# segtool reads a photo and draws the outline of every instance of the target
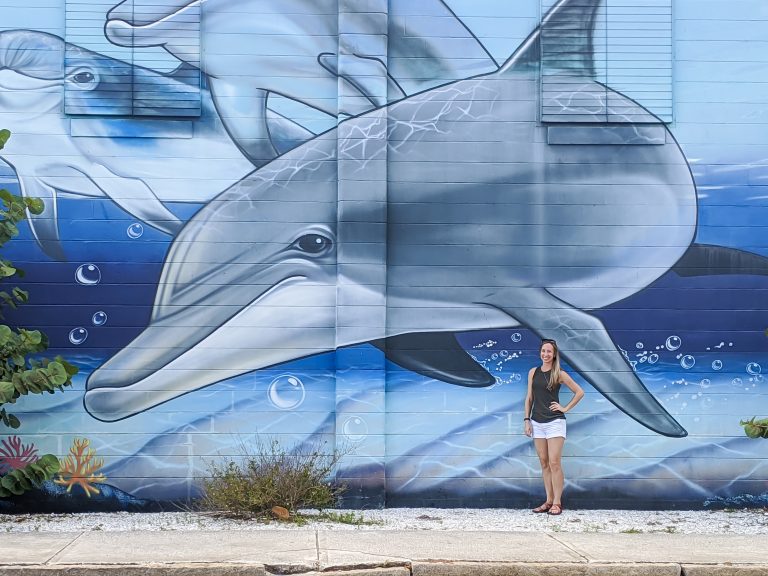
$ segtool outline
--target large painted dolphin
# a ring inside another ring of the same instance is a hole
[[[685,157],[666,126],[638,104],[590,79],[592,59],[584,57],[592,38],[587,34],[600,0],[561,0],[498,71],[438,87],[352,119],[285,154],[222,193],[195,215],[175,238],[166,259],[149,325],[136,339],[90,375],[84,400],[87,411],[100,420],[117,421],[215,382],[291,360],[365,342],[379,346],[394,363],[452,384],[482,387],[495,381],[456,343],[455,332],[523,326],[543,337],[556,338],[566,361],[622,412],[659,434],[680,437],[687,433],[647,390],[617,348],[599,319],[589,313],[640,291],[678,264],[692,271],[707,257],[718,258],[716,248],[692,246],[697,226],[697,192]],[[546,27],[563,35],[562,50],[573,54],[563,69],[563,82],[576,94],[603,94],[609,98],[569,99],[565,88],[559,102],[597,120],[616,110],[633,115],[616,125],[601,123],[549,128],[538,121],[539,34]]]
[[[125,75],[139,75],[142,85],[158,94],[177,95],[191,88],[173,75],[164,75],[70,45],[54,35],[28,30],[0,31],[0,126],[11,130],[13,136],[0,156],[15,171],[23,194],[47,200],[43,214],[30,218],[33,233],[44,250],[54,258],[65,259],[59,241],[56,200],[59,193],[109,198],[131,215],[170,235],[179,230],[182,222],[164,206],[166,202],[205,202],[253,170],[253,164],[239,151],[216,117],[207,91],[203,91],[203,115],[191,130],[189,121],[165,121],[149,118],[67,117],[62,114],[65,88],[67,92],[69,110],[79,114],[112,113],[126,105],[126,93],[111,86],[110,81]],[[160,98],[154,101],[161,110],[169,103]],[[297,136],[305,141],[311,134],[305,131]],[[69,64],[64,68],[64,53],[67,48]],[[101,107],[94,111],[94,101]]]

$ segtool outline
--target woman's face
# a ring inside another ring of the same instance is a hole
[[[540,351],[540,356],[543,363],[549,364],[553,362],[555,355],[555,350],[552,344],[547,342],[542,345]]]

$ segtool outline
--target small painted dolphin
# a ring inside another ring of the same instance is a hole
[[[253,141],[253,132],[257,133],[270,93],[303,103],[332,117],[357,115],[433,86],[497,69],[496,61],[442,0],[419,0],[417,7],[409,0],[344,5],[341,24],[338,0],[171,0],[143,8],[127,0],[110,9],[104,29],[106,37],[116,45],[134,47],[160,46],[184,63],[200,68],[206,75],[220,116],[230,134],[257,167],[276,156],[260,141]],[[200,32],[205,51],[201,52],[197,40],[190,42],[189,35],[199,33],[190,23],[204,21]],[[387,18],[383,20],[381,10],[386,10]]]
[[[145,114],[152,115],[152,105],[157,107],[158,114],[168,111],[177,96],[197,89],[189,85],[183,68],[180,75],[162,74],[74,46],[53,35],[35,31],[17,30],[0,32],[0,125],[14,134],[0,156],[15,171],[23,194],[46,200],[46,211],[30,220],[34,237],[49,255],[62,261],[65,257],[59,242],[56,199],[59,193],[110,198],[129,214],[170,235],[181,229],[181,221],[163,205],[167,202],[206,202],[255,168],[243,155],[217,119],[208,90],[202,90],[202,114],[199,119],[182,121],[131,117],[108,118],[101,114],[122,114],[138,102],[118,85],[126,75],[137,77],[143,89],[154,94],[153,99],[137,98]],[[268,140],[274,156],[315,135],[276,114],[269,115],[261,135],[251,134],[252,139]],[[62,116],[64,89],[67,93],[67,112],[71,114],[99,114],[72,119]],[[63,67],[65,49],[67,53],[67,68]]]
[[[452,384],[478,388],[495,382],[457,343],[454,332],[524,326],[538,335],[556,339],[567,362],[614,405],[647,428],[677,438],[687,433],[647,390],[612,341],[601,321],[589,313],[639,292],[679,262],[694,269],[702,252],[711,256],[711,247],[692,247],[697,221],[697,193],[686,158],[666,126],[638,104],[588,78],[591,61],[579,62],[589,41],[556,24],[552,30],[564,30],[563,49],[577,55],[564,71],[578,93],[601,91],[611,97],[593,102],[581,113],[605,118],[609,105],[633,112],[633,120],[617,125],[580,125],[569,132],[550,131],[538,121],[538,28],[497,72],[447,84],[349,120],[273,161],[215,198],[185,225],[168,252],[149,325],[135,340],[90,375],[84,402],[91,415],[106,422],[122,419],[192,391],[247,372],[347,346],[371,341],[398,365]],[[600,0],[561,0],[543,20],[542,27],[557,21],[560,9],[592,19]],[[548,136],[575,143],[549,144]]]

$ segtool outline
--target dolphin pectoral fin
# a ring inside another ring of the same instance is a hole
[[[165,233],[173,235],[181,228],[182,224],[180,220],[166,208],[149,187],[141,180],[118,175],[101,165],[93,165],[87,175],[108,197],[124,210],[149,225]]]
[[[267,120],[267,106],[268,92],[252,85],[248,78],[239,79],[240,83],[208,78],[210,89],[216,110],[225,129],[239,149],[256,168],[263,166],[275,158],[279,153],[270,138]]]
[[[283,154],[311,139],[316,136],[316,134],[300,124],[267,107],[266,114],[267,116],[266,121],[269,138],[277,154]]]
[[[509,314],[540,336],[555,339],[563,358],[601,394],[623,412],[644,426],[662,435],[673,437],[684,437],[688,433],[661,405],[651,394],[637,376],[614,344],[600,320],[578,309],[574,308],[542,288],[524,288],[510,292],[504,300],[515,303],[514,307],[502,306]]]
[[[692,244],[686,252],[678,261],[672,269],[678,276],[687,277],[717,275],[768,275],[768,258],[760,255],[732,248],[701,244]]]
[[[53,259],[62,262],[67,260],[61,245],[58,227],[58,216],[57,195],[55,189],[36,178],[24,179],[19,178],[19,182],[22,195],[31,198],[38,198],[44,201],[44,211],[40,214],[29,214],[28,222],[31,232],[37,243],[44,252]]]
[[[377,58],[353,54],[337,55],[333,53],[320,53],[317,60],[321,66],[350,85],[376,107],[385,106],[388,101],[397,100],[405,97],[405,92],[395,79],[388,73],[386,65]],[[361,112],[358,110],[340,111],[351,115]],[[382,82],[386,78],[386,90]]]
[[[373,341],[370,343],[383,351],[389,360],[402,367],[425,376],[460,386],[469,387],[486,387],[495,383],[495,378],[476,363],[460,345],[452,332],[437,332],[433,333],[411,333]]]

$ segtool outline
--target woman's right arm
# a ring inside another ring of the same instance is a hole
[[[535,371],[535,367],[529,370],[528,377],[527,393],[524,405],[524,431],[526,435],[530,437],[532,434],[532,426],[530,421],[530,417],[533,398],[533,393],[532,382]]]

